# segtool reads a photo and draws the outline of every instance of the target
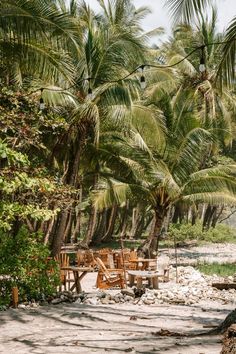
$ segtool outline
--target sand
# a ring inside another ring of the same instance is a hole
[[[77,303],[41,306],[35,308],[15,309],[9,309],[0,313],[0,353],[9,354],[20,354],[77,353],[81,354],[86,353],[139,353],[146,354],[150,353],[187,354],[219,354],[221,350],[221,336],[197,336],[198,333],[209,330],[206,326],[216,326],[224,319],[229,312],[235,308],[235,304],[225,304],[215,301],[204,301],[190,306],[176,305],[148,305],[120,304],[98,305],[79,304]],[[82,286],[85,291],[95,291],[94,287],[96,274],[92,273],[83,279]],[[161,329],[195,335],[192,337],[169,337],[156,335]],[[167,285],[161,283],[160,288]],[[234,253],[234,247],[230,252]]]

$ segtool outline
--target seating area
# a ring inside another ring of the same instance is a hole
[[[109,248],[104,248],[99,250],[83,250],[73,251],[71,250],[67,253],[65,249],[55,258],[58,263],[60,270],[60,278],[61,282],[59,290],[75,290],[77,293],[82,291],[81,281],[86,274],[93,272],[97,272],[96,284],[93,285],[97,288],[102,289],[122,288],[135,286],[138,288],[144,287],[157,288],[159,287],[159,282],[165,282],[169,281],[169,257],[164,255],[153,259],[149,259],[138,257],[136,249],[123,249],[113,250]]]

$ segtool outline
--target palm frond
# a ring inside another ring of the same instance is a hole
[[[224,82],[231,87],[234,82],[235,78],[235,71],[236,49],[236,17],[234,17],[226,31],[226,34],[224,39],[225,43],[223,45],[222,43],[221,54],[221,58],[217,73],[217,77],[220,81],[221,85],[222,86]]]
[[[180,22],[185,22],[190,23],[191,21],[198,13],[203,11],[211,1],[209,0],[166,0],[165,2],[165,6],[167,6],[172,17],[175,23]]]

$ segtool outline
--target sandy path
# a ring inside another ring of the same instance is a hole
[[[91,306],[93,305],[72,304],[40,307],[35,309],[11,309],[0,314],[0,353],[13,354],[82,353],[124,353],[128,352],[137,353],[161,353],[176,354],[180,353],[197,354],[219,354],[221,349],[220,336],[201,336],[192,338],[164,337],[156,336],[155,332],[162,328],[180,332],[196,332],[209,329],[203,329],[203,325],[210,324],[218,324],[234,306],[227,305],[216,305],[203,304],[196,306],[180,306],[172,305],[168,306],[123,304],[117,305],[107,305]],[[133,319],[129,318],[134,315]]]
[[[81,354],[98,353],[118,353],[122,354],[126,352],[148,354],[156,353],[179,354],[219,354],[221,350],[220,336],[198,336],[190,338],[184,337],[161,337],[154,334],[162,328],[177,332],[196,333],[209,330],[203,325],[218,325],[236,305],[230,304],[225,305],[212,301],[189,306],[171,305],[145,305],[121,304],[108,305],[68,304],[55,305],[26,309],[10,309],[4,312],[0,312],[0,353],[7,354],[64,354],[77,353]],[[224,256],[235,257],[236,245],[216,245],[211,249],[206,247],[198,249],[184,250],[178,250],[180,257],[189,258],[199,258],[199,256],[213,256],[219,259],[219,252],[225,252]],[[82,280],[82,288],[87,292],[96,291],[94,287],[96,278],[96,273],[91,273]],[[171,285],[171,283],[161,283],[160,288]]]

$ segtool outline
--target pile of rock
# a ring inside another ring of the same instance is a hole
[[[224,304],[227,303],[236,303],[236,289],[220,290],[212,287],[212,283],[221,282],[233,281],[235,277],[221,278],[215,275],[213,276],[207,276],[202,274],[197,270],[190,266],[186,267],[178,267],[178,281],[176,284],[176,273],[175,269],[171,269],[170,274],[171,281],[167,283],[160,283],[160,289],[145,289],[142,291],[136,289],[112,290],[102,291],[98,290],[90,293],[83,293],[77,294],[67,291],[56,293],[51,297],[46,299],[38,304],[34,301],[24,303],[19,305],[19,308],[29,308],[36,307],[40,304],[41,305],[51,304],[56,305],[62,303],[70,303],[75,302],[80,304],[99,305],[121,304],[126,303],[151,305],[156,304],[162,304],[166,303],[171,304],[177,304],[192,305],[198,303],[202,300],[218,301]]]
[[[168,283],[160,283],[160,289],[145,289],[145,293],[138,295],[135,289],[125,290],[118,292],[111,291],[94,293],[88,295],[84,295],[82,299],[78,299],[77,302],[96,305],[101,304],[110,305],[108,304],[123,303],[144,304],[148,305],[169,303],[170,304],[179,304],[190,305],[198,303],[203,300],[217,301],[223,303],[231,303],[236,302],[236,289],[220,290],[212,287],[212,283],[223,281],[232,281],[233,277],[228,277],[227,279],[223,279],[215,275],[213,276],[207,276],[202,274],[197,270],[190,266],[186,267],[179,267],[178,272],[178,284],[172,279],[176,276],[174,268],[171,270],[171,274],[172,281]]]

